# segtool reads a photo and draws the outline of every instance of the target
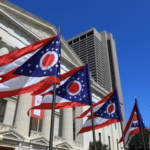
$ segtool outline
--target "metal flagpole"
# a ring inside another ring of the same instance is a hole
[[[143,142],[144,146],[144,150],[146,150],[146,147],[144,137],[143,132],[140,128],[141,135]],[[134,96],[135,98],[135,102],[136,100],[136,95]]]
[[[148,133],[148,146],[150,150],[150,133]]]
[[[49,150],[53,150],[53,141],[54,127],[54,123],[55,113],[55,109],[56,95],[56,83],[54,83],[53,88],[53,93],[52,106],[51,115],[50,130],[49,145]],[[58,31],[59,33],[60,31],[60,26],[59,24]]]
[[[29,131],[28,135],[30,138],[31,133],[31,129],[32,123],[33,118],[30,116],[30,120],[29,127]]]
[[[37,132],[39,132],[40,122],[39,118],[38,120],[37,128]]]
[[[120,123],[121,129],[123,140],[123,144],[124,150],[126,149],[125,144],[125,140],[123,130],[123,124],[121,120]]]
[[[120,120],[121,131],[123,140],[123,146],[124,150],[126,149],[125,144],[125,140],[124,136],[125,138],[123,131],[123,120],[124,119]],[[115,89],[117,93],[117,96],[120,104],[120,102],[118,92],[117,87],[115,82]],[[120,105],[120,110],[121,108],[121,103]],[[115,81],[116,83],[116,79],[115,77]],[[121,112],[122,114],[122,109]]]
[[[94,150],[98,150],[96,148],[96,144],[95,131],[94,124],[93,111],[93,105],[90,106],[91,114],[92,122],[92,126],[93,140],[94,146]]]
[[[88,83],[89,89],[88,87],[89,91],[89,98],[91,102],[90,109],[91,113],[92,125],[93,141],[94,145],[94,150],[97,150],[96,145],[95,131],[94,119],[93,115],[94,117],[93,112],[93,106],[92,101],[92,97],[91,93],[92,95],[91,87],[90,74],[89,69],[89,65],[87,65],[88,69],[88,73],[86,74],[88,74],[89,84]]]
[[[144,150],[146,150],[146,147],[144,137],[143,131],[141,131],[142,138],[144,146]]]
[[[54,126],[54,122],[55,112],[55,108],[56,94],[56,82],[53,86],[53,94],[52,105],[51,116],[50,129],[49,145],[49,150],[53,150],[53,140]]]
[[[125,144],[125,138],[123,130],[123,120],[124,119],[120,120],[121,131],[123,139],[123,146],[124,150],[126,149]],[[120,102],[118,92],[116,85],[115,83],[115,89],[117,93],[117,96],[120,104]],[[121,108],[121,103],[120,105],[120,110]],[[122,109],[121,112],[122,114]]]
[[[123,139],[123,146],[124,150],[126,149],[125,144],[125,140],[124,136],[125,138],[123,131],[123,122],[122,124],[123,119],[121,120],[120,121],[121,131]],[[115,89],[117,93],[117,96],[120,104],[120,102],[118,92],[117,86],[116,85],[116,81],[117,83],[116,77],[114,77],[115,79],[114,88],[115,86],[114,90]],[[120,105],[120,110],[121,108],[121,103]],[[121,112],[122,114],[122,109]]]
[[[117,91],[117,95],[118,93],[119,86],[118,88],[117,83],[116,73],[117,75],[116,71],[114,71],[114,76],[113,77],[114,81],[113,85],[113,89]],[[125,148],[125,142],[123,130],[123,125],[121,120],[120,122],[121,129],[123,140],[123,144],[124,150],[125,150],[126,146]],[[115,68],[114,59],[115,59],[113,55],[112,56],[112,63],[114,64],[112,64],[115,70]],[[119,96],[118,94],[118,98],[119,100]],[[120,99],[119,102],[120,104]],[[121,103],[120,106],[121,108]],[[122,109],[121,112],[122,114]],[[113,51],[112,49],[111,51]]]

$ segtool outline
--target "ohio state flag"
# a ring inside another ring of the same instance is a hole
[[[60,78],[61,81],[60,84],[56,90],[56,100],[55,109],[60,109],[76,107],[88,105],[92,104],[91,103],[91,98],[89,90],[89,83],[88,70],[88,66],[81,66],[61,75]],[[31,107],[28,111],[27,113],[29,116],[29,112],[34,109],[51,109],[52,107],[52,87],[50,87],[49,89],[49,93],[48,91],[44,91],[46,92],[42,94],[43,98],[40,105]]]
[[[121,111],[120,106],[119,100],[117,94],[117,92],[115,91],[113,91],[113,94],[111,93],[110,92],[111,96],[107,97],[108,98],[107,101],[103,102],[103,105],[99,103],[100,104],[96,106],[99,107],[100,107],[96,112],[96,107],[94,111],[94,112],[93,116],[94,114],[94,128],[95,130],[101,128],[102,128],[111,124],[118,122],[120,122],[122,119]],[[88,132],[92,130],[92,117],[90,116],[88,116],[88,118],[81,129],[78,134],[81,133]],[[82,113],[85,115],[88,115],[84,113]],[[81,115],[82,117],[84,116],[82,115]],[[87,114],[87,111],[86,112]]]
[[[9,53],[2,56],[0,56],[0,98],[2,98],[29,93],[33,92],[32,93],[36,92],[36,94],[40,94],[41,93],[47,89],[55,83],[59,83],[60,81],[59,77],[60,75],[60,57],[61,43],[59,35],[55,35],[51,37],[37,42],[29,45],[25,47],[14,51]]]
[[[35,109],[31,110],[31,117],[41,119],[39,120],[43,120],[44,110],[40,109]],[[33,96],[32,101],[32,107],[40,105],[40,104],[42,100],[42,96],[38,95],[37,96]]]
[[[141,115],[138,107],[137,101],[135,98],[135,103],[131,114],[129,119],[125,127],[124,132],[123,130],[125,144],[127,144],[132,136],[139,133],[144,130],[146,129],[144,124],[143,119]],[[122,136],[119,141],[119,143],[123,141],[123,136]]]

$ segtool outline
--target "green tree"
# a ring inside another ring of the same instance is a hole
[[[128,150],[144,150],[144,144],[142,136],[142,131],[141,133],[134,135],[129,142],[128,146]],[[145,143],[146,150],[150,150],[149,147],[149,138],[148,134],[149,136],[149,132],[150,131],[147,130],[143,131],[143,135]]]
[[[108,147],[108,145],[105,145],[98,141],[96,141],[96,146],[97,150],[109,150]],[[89,144],[89,150],[94,150],[94,144],[95,143],[91,142]]]

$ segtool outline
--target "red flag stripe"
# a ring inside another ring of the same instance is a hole
[[[45,45],[51,40],[58,35],[55,35],[51,37],[37,42],[29,45],[25,47],[11,52],[2,56],[0,56],[0,66],[6,65],[14,61],[20,57],[21,57],[29,53],[31,53],[35,51],[41,47]]]
[[[83,106],[85,105],[80,103],[74,102],[73,102],[67,101],[69,102],[56,103],[56,109],[70,108],[72,107]],[[85,66],[81,66],[81,67],[76,68],[68,72],[61,75],[60,78],[61,81],[65,80],[67,78],[72,75],[76,72],[83,68]],[[32,109],[51,109],[51,102],[47,103],[42,103],[37,107],[31,107],[28,111],[28,115],[29,113]],[[36,95],[41,94],[44,96],[48,94],[51,94],[52,88],[46,89],[46,91],[44,87],[44,90],[39,89],[33,92],[32,95]],[[49,90],[51,91],[48,91]]]
[[[132,120],[135,110],[135,106],[136,108],[135,104],[131,114],[128,122],[123,132],[124,135],[126,135],[128,131],[128,130],[130,127]],[[119,141],[119,143],[123,141],[123,136]]]
[[[15,69],[3,75],[0,75],[1,78],[0,83],[6,82],[7,81],[16,77],[19,77],[21,75],[12,74],[17,70]]]
[[[103,123],[98,124],[94,125],[94,129],[96,130],[102,128],[103,128],[113,123],[119,122],[119,120],[115,119],[109,119],[109,120]],[[92,125],[89,126],[85,127],[84,127],[80,130],[78,134],[91,131],[92,129]]]
[[[101,106],[99,107],[103,106],[100,104],[104,103],[111,97],[114,92],[113,90],[111,93],[106,96],[101,100],[98,102],[94,104],[93,104],[93,109],[94,109],[94,107],[95,107],[99,105]],[[88,115],[89,111],[90,113],[90,109],[89,107],[86,111],[79,116],[75,117],[78,119],[80,119]],[[95,112],[97,110],[93,110]],[[98,109],[99,109],[99,108],[98,107]],[[89,115],[90,115],[90,114],[89,113]]]
[[[79,67],[78,67],[68,72],[61,75],[60,78],[60,82],[64,80],[75,73],[76,72],[83,68],[85,66],[81,66]],[[47,89],[46,91],[44,87],[43,91],[42,89],[40,90],[39,88],[40,91],[37,90],[32,93],[32,95],[33,95],[43,94],[41,95],[45,94],[43,95],[48,94],[51,92],[48,92],[53,90],[51,88],[47,88]],[[46,84],[45,86],[47,86]],[[42,91],[42,92],[41,93],[41,91]]]
[[[71,102],[67,101],[69,102],[57,103],[55,105],[55,109],[61,109],[70,108],[74,107],[85,106],[85,104],[83,104],[76,102]],[[51,109],[52,107],[52,103],[42,103],[38,106],[34,106],[28,110],[27,115],[29,115],[30,111],[33,109]]]
[[[54,84],[56,80],[56,83],[59,83],[60,82],[59,79],[54,76],[55,77],[49,76],[51,77],[46,77],[48,78],[44,79],[37,83],[33,84],[30,86],[29,86],[19,89],[14,90],[10,91],[12,90],[8,91],[9,90],[0,92],[0,98],[8,97],[16,95],[19,95],[32,92],[37,91],[40,93],[38,94],[43,93],[41,92],[45,90]],[[46,83],[46,87],[45,85]]]

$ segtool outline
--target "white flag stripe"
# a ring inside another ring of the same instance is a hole
[[[52,103],[52,95],[45,95],[41,103]],[[58,96],[56,96],[56,103],[61,103],[70,102],[72,102],[68,100]]]
[[[39,95],[42,95],[50,91],[53,91],[53,86],[50,87],[50,88],[46,90],[42,93]],[[56,85],[56,89],[57,88],[65,83],[69,77],[67,78],[66,79],[61,81],[59,85]]]
[[[95,117],[97,118],[94,118],[94,126],[99,125],[105,123],[108,119],[103,118],[99,117]],[[93,126],[92,125],[92,119],[88,119],[84,124],[82,128],[87,127]]]
[[[95,112],[99,110],[105,103],[102,103],[98,105],[94,107],[93,108],[93,112]],[[91,116],[91,112],[90,111],[87,113],[88,114],[84,116],[86,117]]]
[[[138,128],[136,127],[132,127],[134,128],[130,128],[127,132],[124,138],[125,138],[125,142],[126,144],[129,137],[130,132],[135,130],[136,129]]]
[[[133,131],[139,127],[131,127],[133,121],[133,117],[132,120],[130,124],[129,129],[128,129],[126,134],[124,138],[125,138],[125,143],[129,142],[127,141],[129,137],[130,132]]]
[[[15,69],[16,68],[18,68],[20,66],[31,57],[38,51],[31,53],[30,53],[23,56],[17,59],[11,63],[6,65],[0,66],[0,75],[6,74],[7,73]]]
[[[0,84],[0,92],[15,90],[23,88],[28,86],[33,85],[41,81],[46,78],[48,77],[39,77],[41,78],[37,77],[32,77],[20,76],[15,78],[14,78],[4,82],[5,83]]]

